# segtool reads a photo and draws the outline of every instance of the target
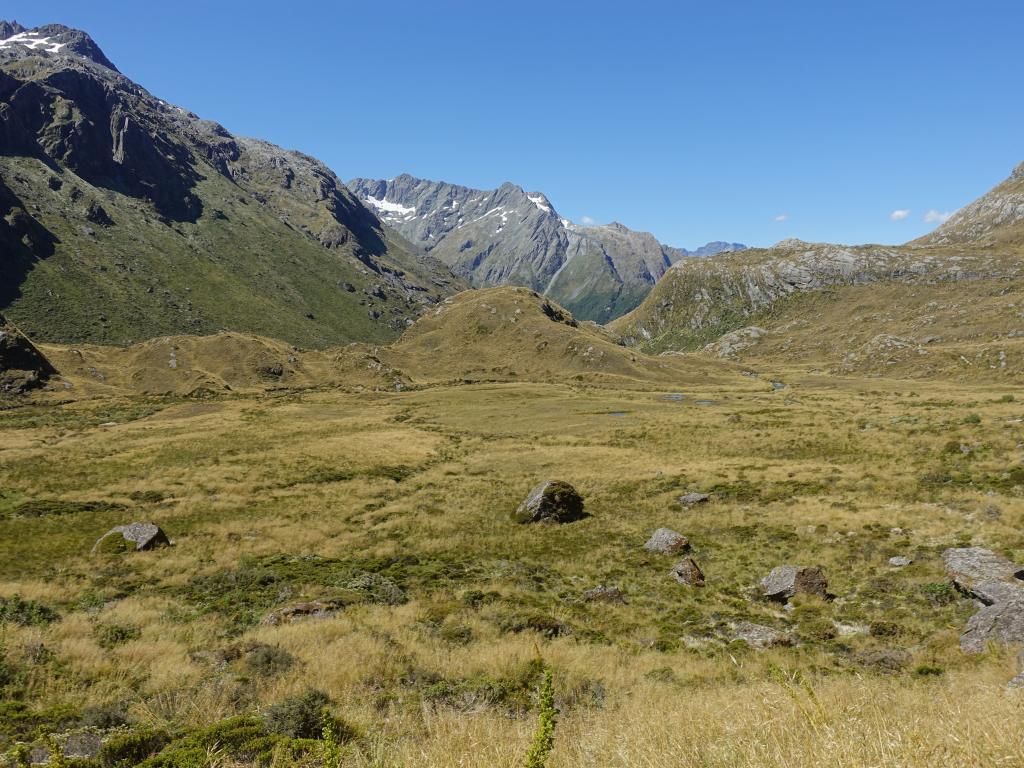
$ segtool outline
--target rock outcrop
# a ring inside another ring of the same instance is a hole
[[[134,522],[127,525],[120,525],[113,528],[97,540],[92,552],[110,550],[128,550],[141,551],[170,546],[171,542],[160,527],[150,522]]]
[[[671,529],[667,528],[658,528],[651,536],[644,546],[645,550],[662,554],[670,555],[677,554],[688,551],[690,547],[689,541],[686,537]]]
[[[56,373],[55,369],[36,347],[13,325],[0,314],[0,394],[5,393],[19,394],[43,384],[52,375]]]
[[[823,598],[827,598],[827,581],[823,571],[820,567],[796,566],[786,565],[774,568],[761,582],[762,593],[767,599],[784,602],[799,594],[811,595]]]
[[[584,504],[583,499],[573,486],[563,481],[549,480],[541,483],[534,488],[513,514],[513,521],[520,523],[566,523],[581,519],[584,515]]]
[[[700,587],[704,586],[705,582],[704,573],[695,561],[691,558],[686,558],[678,563],[671,569],[669,574],[673,579],[679,583],[687,586]]]

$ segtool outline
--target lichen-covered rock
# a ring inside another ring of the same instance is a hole
[[[161,547],[170,546],[170,541],[163,530],[153,523],[147,522],[134,522],[127,525],[116,526],[99,538],[93,548],[93,552],[100,551],[138,551],[149,550]]]
[[[670,576],[679,583],[689,586],[700,587],[704,586],[705,582],[704,575],[702,571],[695,561],[691,558],[686,558],[675,565],[670,571]]]
[[[792,639],[789,635],[769,627],[746,621],[739,621],[734,626],[734,634],[733,639],[742,640],[755,648],[762,649],[775,646],[792,644]]]
[[[912,562],[912,559],[904,556],[896,556],[889,558],[888,562],[890,566],[901,568],[909,566]]]
[[[697,492],[689,492],[679,497],[679,503],[685,507],[689,507],[708,502],[710,498],[709,494]]]
[[[798,594],[804,594],[827,597],[827,581],[823,571],[820,567],[798,566],[785,565],[774,568],[761,582],[762,591],[765,597],[769,599],[784,602]]]
[[[1024,598],[1018,598],[984,607],[968,620],[965,631],[960,638],[961,649],[966,653],[982,653],[990,643],[1007,646],[1024,643]]]
[[[581,519],[584,515],[584,504],[583,499],[573,486],[563,481],[547,480],[535,487],[512,515],[514,521],[520,523],[563,523]]]
[[[1024,587],[1024,567],[1018,565],[988,549],[977,547],[947,549],[941,554],[945,569],[957,589],[989,605],[1017,596],[1020,588]]]
[[[662,554],[676,554],[688,551],[690,547],[688,538],[669,528],[658,528],[651,536],[644,546],[645,550]]]

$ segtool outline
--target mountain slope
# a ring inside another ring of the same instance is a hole
[[[639,307],[610,325],[626,342],[654,351],[694,349],[738,328],[755,324],[780,301],[799,302],[801,297],[837,287],[879,284],[956,285],[965,297],[978,280],[1014,281],[1024,274],[1020,234],[1024,213],[1023,183],[1020,167],[1009,180],[963,210],[929,236],[903,246],[844,246],[788,240],[771,247],[677,262]],[[853,306],[830,305],[839,318],[854,311]]]
[[[381,219],[476,286],[520,285],[544,293],[583,319],[605,322],[635,307],[675,260],[719,248],[743,248],[739,244],[714,243],[692,252],[663,246],[649,233],[635,232],[617,223],[593,227],[581,227],[561,218],[544,193],[528,192],[509,182],[490,192],[441,182],[425,181],[405,174],[389,180],[353,179],[348,186],[368,206],[376,209]]]
[[[31,337],[45,341],[121,343],[171,333],[212,333],[226,328],[255,332],[310,346],[393,338],[426,306],[462,287],[449,270],[386,229],[323,164],[310,157],[256,140],[234,136],[221,126],[159,100],[117,72],[86,33],[55,25],[29,30],[5,22],[0,51],[0,305]]]

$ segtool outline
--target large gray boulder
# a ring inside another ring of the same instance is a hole
[[[676,554],[688,551],[690,547],[689,541],[686,537],[671,529],[667,528],[656,529],[644,546],[645,550],[662,554]]]
[[[133,549],[137,551],[149,550],[161,547],[170,546],[170,541],[163,530],[151,522],[134,522],[127,525],[116,526],[98,539],[93,548],[93,552],[103,549],[126,550]]]
[[[947,574],[959,590],[989,605],[1010,595],[1004,587],[997,586],[1000,582],[1016,587],[1024,587],[1024,566],[1020,566],[988,549],[977,547],[946,549],[941,556]]]
[[[762,591],[765,597],[769,599],[784,602],[798,594],[814,595],[823,598],[827,597],[827,581],[822,569],[817,566],[798,566],[787,565],[774,568],[761,582]]]
[[[965,631],[960,638],[961,649],[966,653],[982,653],[990,643],[1007,646],[1024,643],[1024,598],[1016,598],[1011,600],[986,606],[968,620]]]
[[[535,487],[512,515],[514,521],[520,523],[563,523],[581,519],[584,515],[584,504],[583,499],[573,486],[563,481],[549,480],[541,483]]]

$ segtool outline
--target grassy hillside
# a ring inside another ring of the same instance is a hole
[[[222,127],[159,100],[113,70],[77,56],[52,56],[18,46],[0,51],[0,89],[5,105],[0,173],[0,309],[37,341],[123,344],[167,334],[209,334],[227,330],[262,334],[310,347],[393,339],[428,305],[463,286],[447,269],[386,229],[351,194],[330,170],[313,158],[252,139],[234,136]]]
[[[712,356],[765,367],[795,366],[840,375],[860,375],[969,382],[982,381],[1020,385],[1024,380],[1024,284],[1019,280],[978,280],[954,283],[919,284],[885,283],[867,286],[846,286],[791,297],[745,320],[758,330],[756,339],[748,340],[748,331],[728,335],[704,348]]]
[[[464,292],[448,299],[415,323],[392,347],[381,351],[381,357],[419,382],[528,380],[535,381],[582,381],[620,387],[653,387],[736,379],[738,371],[732,366],[710,361],[681,361],[653,358],[619,346],[604,330],[592,323],[578,323],[569,312],[528,288],[501,287]]]
[[[959,212],[930,235],[902,246],[847,246],[787,240],[766,249],[756,249],[679,262],[668,271],[638,308],[608,326],[628,343],[650,352],[696,350],[730,332],[764,322],[775,313],[790,313],[808,326],[808,339],[817,334],[817,345],[831,347],[834,355],[844,345],[844,336],[857,332],[856,322],[863,299],[873,304],[877,320],[885,305],[871,299],[873,288],[892,300],[892,311],[907,317],[916,312],[922,325],[928,325],[929,307],[913,298],[937,291],[939,326],[952,320],[942,307],[962,306],[960,321],[970,317],[970,304],[976,300],[991,306],[985,298],[994,284],[1014,293],[1024,274],[1024,254],[1021,233],[1024,222],[1024,170],[1017,168],[1007,180]],[[988,313],[985,321],[970,325],[984,325],[990,341],[1020,328],[1014,312]],[[874,322],[875,334],[888,333],[881,322]]]

